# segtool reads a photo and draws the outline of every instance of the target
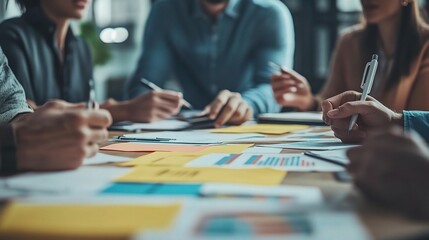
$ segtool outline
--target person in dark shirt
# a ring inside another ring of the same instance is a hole
[[[108,135],[106,128],[111,124],[111,115],[105,110],[83,110],[84,105],[71,104],[60,101],[50,101],[33,113],[26,103],[24,91],[7,64],[7,60],[0,47],[0,173],[12,173],[18,171],[46,171],[72,169],[80,166],[85,158],[95,155],[98,150],[98,142],[106,140]]]
[[[64,0],[60,1],[50,0],[15,0],[23,9],[24,13],[21,17],[7,20],[0,25],[0,44],[3,48],[11,67],[17,78],[23,86],[30,104],[34,107],[41,105],[51,99],[60,99],[74,103],[88,101],[89,83],[93,76],[92,58],[88,45],[82,38],[75,36],[69,25],[71,19],[81,19],[88,4],[88,0]],[[115,122],[121,121],[150,122],[167,118],[175,114],[180,110],[183,100],[181,93],[170,91],[153,91],[136,97],[132,100],[120,102],[110,99],[100,106],[110,111]]]

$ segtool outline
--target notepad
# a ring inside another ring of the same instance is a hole
[[[208,146],[197,146],[187,145],[165,144],[148,144],[142,143],[131,142],[127,143],[120,143],[114,144],[107,146],[101,148],[101,150],[111,151],[132,152],[154,152],[158,151],[163,152],[199,152],[204,150],[208,148]]]
[[[322,113],[320,112],[288,112],[286,113],[272,113],[260,114],[258,117],[258,121],[262,123],[267,123],[298,124],[313,125],[320,126],[327,125],[323,122],[322,117]]]
[[[19,203],[8,206],[2,216],[2,220],[0,224],[0,235],[6,239],[80,239],[84,238],[111,239],[123,239],[128,238],[138,231],[143,230],[162,230],[169,227],[180,209],[180,205],[111,205],[104,204],[98,205],[92,204],[84,205],[58,204],[54,205],[42,204],[28,204]]]
[[[139,166],[129,173],[116,179],[116,182],[132,182],[163,183],[238,183],[245,184],[268,185],[279,185],[286,175],[285,171],[270,169],[233,169],[211,168],[197,168],[175,167]]]
[[[272,135],[280,135],[288,133],[295,131],[302,130],[309,128],[309,126],[305,125],[293,125],[271,124],[255,124],[253,125],[246,125],[234,127],[230,127],[212,130],[211,132],[214,133],[236,133],[234,134],[242,133],[240,134],[247,133],[254,133]]]

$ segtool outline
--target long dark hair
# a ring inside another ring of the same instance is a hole
[[[400,82],[401,77],[409,74],[411,70],[411,66],[413,62],[418,56],[422,47],[422,40],[421,29],[426,25],[420,15],[419,9],[416,2],[411,2],[406,6],[402,6],[402,17],[399,28],[396,45],[395,56],[389,77],[388,78],[385,89],[388,90]],[[365,27],[362,44],[363,43],[362,49],[365,54],[363,63],[366,63],[370,59],[372,54],[376,53],[378,48],[378,41],[379,33],[377,25],[373,24],[365,24]]]
[[[40,0],[15,0],[17,5],[19,6],[22,12],[24,12],[28,10],[39,6],[40,4]]]

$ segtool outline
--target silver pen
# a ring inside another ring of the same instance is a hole
[[[89,98],[87,104],[87,109],[93,110],[94,109],[98,109],[98,105],[95,98],[95,84],[93,79],[90,79],[89,82]]]
[[[363,90],[362,95],[360,101],[362,102],[366,101],[366,99],[371,91],[375,77],[378,66],[378,55],[374,54],[371,61],[367,63],[365,68],[362,80],[361,87]],[[356,114],[352,116],[349,126],[348,131],[349,134],[351,132],[356,123],[358,118],[358,114]]]

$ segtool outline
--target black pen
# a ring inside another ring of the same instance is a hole
[[[155,84],[151,82],[146,79],[142,78],[140,81],[140,83],[152,90],[157,91],[161,91],[164,90]],[[193,110],[194,109],[192,105],[187,101],[183,99],[182,101],[183,105],[184,106],[191,110]]]

